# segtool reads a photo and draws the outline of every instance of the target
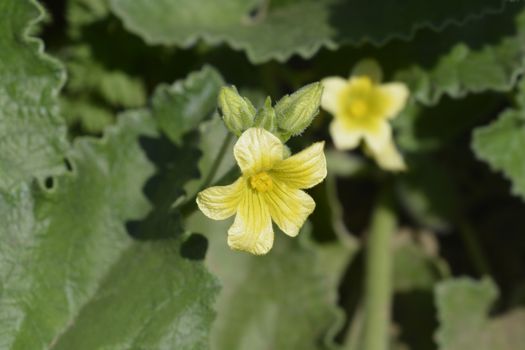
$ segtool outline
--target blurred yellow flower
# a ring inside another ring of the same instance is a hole
[[[381,70],[375,61],[364,60],[356,66],[352,75],[348,80],[338,77],[329,77],[322,80],[324,88],[321,105],[325,110],[334,115],[334,119],[330,126],[330,132],[336,148],[344,150],[357,148],[363,138],[367,150],[381,167],[387,170],[397,171],[405,169],[405,164],[393,141],[392,132],[389,120],[394,119],[405,106],[409,93],[407,87],[402,83],[389,83],[381,84]]]
[[[285,148],[283,144],[276,136],[262,128],[250,128],[241,135],[234,147],[234,156],[242,172],[242,176],[231,185],[211,187],[199,193],[197,199],[198,208],[208,217],[215,220],[222,220],[236,214],[235,220],[228,232],[228,244],[232,249],[245,251],[258,255],[266,254],[272,247],[274,238],[272,223],[272,219],[283,232],[292,237],[296,236],[307,218],[315,209],[315,201],[301,189],[310,188],[321,182],[326,176],[326,161],[323,150],[325,142],[319,142],[288,158],[284,158]]]

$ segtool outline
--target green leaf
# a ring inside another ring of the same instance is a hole
[[[162,85],[155,90],[152,99],[152,103],[153,115],[162,131],[169,137],[172,142],[180,144],[184,135],[191,130],[195,129],[203,120],[211,115],[216,108],[217,98],[219,91],[223,84],[223,80],[216,70],[210,67],[205,67],[200,71],[192,73],[183,81],[178,81],[171,85]]]
[[[68,0],[66,3],[66,16],[70,30],[74,32],[74,36],[79,34],[75,31],[80,27],[89,25],[107,17],[110,13],[109,4],[107,0]]]
[[[393,289],[397,292],[405,292],[413,290],[420,290],[431,289],[437,281],[449,276],[448,265],[438,255],[437,239],[430,232],[421,232],[399,231],[394,240],[394,259],[395,263],[393,266]]]
[[[520,197],[525,200],[525,160],[523,156],[523,151],[525,148],[525,104],[521,103],[516,109],[505,110],[497,120],[486,126],[475,129],[472,142],[472,147],[478,158],[488,163],[493,170],[502,172],[512,183],[512,193]],[[519,96],[525,96],[525,82],[524,80]],[[520,97],[517,102],[522,102],[523,97]]]
[[[436,287],[436,301],[440,326],[436,337],[440,350],[455,350],[466,349],[489,350],[515,350],[524,349],[525,337],[523,330],[525,326],[525,309],[517,309],[493,318],[488,317],[491,305],[498,296],[498,291],[492,280],[486,279],[478,282],[466,278],[444,281]]]
[[[33,1],[21,0],[7,0],[0,3],[0,51],[2,55],[0,65],[0,189],[13,188],[34,177],[41,178],[58,174],[64,172],[63,159],[67,145],[65,123],[59,115],[58,93],[65,79],[65,72],[60,64],[43,53],[43,45],[41,41],[27,35],[43,17],[44,10]]]
[[[108,66],[95,57],[94,48],[88,44],[83,43],[70,46],[58,53],[66,64],[69,79],[66,85],[61,99],[67,121],[71,126],[78,122],[86,132],[101,133],[104,127],[114,122],[114,111],[118,109],[142,107],[146,101],[146,91],[143,81],[138,77],[128,75],[123,69]]]
[[[215,222],[204,218],[201,213],[195,213],[187,223],[190,231],[204,233],[209,240],[210,246],[206,261],[208,267],[219,279],[224,287],[220,294],[216,305],[218,314],[212,329],[211,342],[214,349],[234,350],[239,349],[320,349],[327,347],[340,324],[340,315],[335,305],[336,299],[333,271],[322,271],[323,267],[339,266],[339,262],[321,260],[328,257],[307,242],[302,242],[301,236],[307,236],[309,231],[303,230],[299,238],[292,239],[277,231],[274,247],[268,255],[260,257],[233,251],[226,245],[226,233],[231,221]]]
[[[104,100],[109,104],[119,107],[130,108],[140,107],[145,104],[146,96],[145,88],[143,83],[139,78],[130,76],[120,70],[110,69],[105,66],[94,58],[91,48],[87,45],[78,45],[67,48],[67,53],[63,55],[66,60],[69,76],[69,80],[66,87],[69,93],[73,94],[90,93]]]
[[[454,46],[433,65],[425,68],[417,66],[401,71],[396,74],[395,80],[400,80],[407,83],[414,98],[419,102],[426,105],[435,105],[444,94],[454,98],[462,97],[470,93],[478,93],[486,91],[508,91],[514,86],[518,78],[525,70],[525,12],[521,3],[508,3],[505,13],[494,16],[490,16],[478,23],[481,28],[504,28],[510,20],[515,24],[513,33],[500,38],[494,43],[484,43],[482,47],[473,43],[480,38],[480,31],[469,31],[473,44],[459,43]]]
[[[176,224],[163,220],[165,230],[169,230],[173,236],[149,241],[146,234],[141,234],[142,240],[131,239],[124,226],[125,221],[142,218],[151,208],[142,191],[143,185],[153,172],[153,166],[147,159],[139,143],[139,136],[157,137],[151,116],[145,112],[135,112],[121,117],[119,126],[110,129],[102,140],[80,139],[68,156],[72,165],[72,172],[60,177],[51,191],[35,189],[35,200],[31,197],[29,188],[23,187],[15,196],[2,196],[0,202],[3,224],[0,228],[0,239],[3,243],[0,247],[0,286],[0,326],[2,330],[1,347],[13,349],[38,349],[165,348],[190,349],[206,347],[207,332],[214,315],[211,308],[217,288],[216,282],[204,269],[201,263],[181,256],[184,245],[180,236],[176,235]],[[150,224],[149,217],[163,215],[162,204],[153,196],[155,207],[140,229],[156,230],[156,226]],[[18,206],[11,205],[18,200]]]
[[[460,3],[436,2],[426,7],[416,0],[402,2],[394,1],[379,1],[367,2],[365,6],[341,0],[292,0],[268,1],[246,0],[224,1],[207,0],[196,3],[190,0],[164,0],[153,2],[146,0],[111,0],[112,11],[122,19],[126,27],[146,40],[149,44],[163,44],[187,47],[194,44],[199,38],[210,44],[226,42],[233,48],[245,51],[252,62],[258,63],[272,59],[284,61],[294,54],[298,54],[305,58],[312,57],[321,47],[336,48],[344,44],[360,44],[364,42],[375,44],[382,44],[393,38],[410,38],[415,30],[421,28],[442,28],[452,23],[461,22],[478,17],[500,8],[502,2],[495,0],[465,0]]]
[[[61,108],[69,126],[79,122],[83,129],[91,133],[98,133],[103,131],[108,126],[114,123],[114,115],[104,107],[94,103],[88,99],[80,98],[61,98]]]

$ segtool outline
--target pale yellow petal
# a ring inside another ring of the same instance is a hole
[[[262,255],[267,253],[271,248],[273,244],[274,236],[271,219],[268,206],[265,202],[260,193],[252,190],[246,190],[243,194],[242,198],[239,204],[238,210],[233,224],[228,231],[228,245],[235,250],[245,251],[257,255]]]
[[[392,137],[392,131],[391,127],[389,123],[385,121],[379,121],[372,125],[364,132],[364,138],[367,145],[374,154],[380,153],[387,145],[391,141]]]
[[[337,114],[338,110],[338,106],[340,99],[339,95],[343,91],[345,87],[348,83],[345,79],[338,77],[329,77],[322,80],[321,82],[323,86],[323,93],[321,103],[322,108],[332,114]]]
[[[351,130],[338,120],[334,120],[330,125],[330,133],[333,141],[336,148],[342,150],[349,150],[358,147],[360,142],[363,137],[363,133],[359,130],[355,129]]]
[[[324,142],[317,142],[300,152],[275,164],[275,165],[271,172],[272,176],[281,181],[291,188],[310,188],[323,181],[327,174],[326,159],[324,153]]]
[[[283,158],[283,144],[276,136],[262,128],[250,128],[243,133],[239,138],[234,147],[234,156],[243,174],[248,175],[271,169],[275,163]]]
[[[398,150],[392,139],[379,153],[371,152],[378,165],[385,170],[396,172],[406,170],[406,165],[403,158],[401,154]]]
[[[315,202],[308,194],[301,190],[297,189],[292,189],[285,184],[279,181],[274,181],[274,185],[272,191],[266,192],[265,197],[267,203],[273,220],[283,232],[290,236],[295,237],[299,232],[307,218],[315,210]]]
[[[380,86],[379,88],[382,93],[384,101],[383,100],[385,117],[391,119],[397,116],[401,110],[405,107],[409,95],[409,91],[405,84],[401,83],[388,83]]]
[[[234,215],[241,199],[243,190],[244,180],[241,178],[232,184],[227,186],[217,186],[211,187],[200,192],[197,196],[197,204],[200,210],[208,217],[215,220],[222,220]]]

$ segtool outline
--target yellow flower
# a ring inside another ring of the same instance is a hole
[[[388,120],[394,119],[405,106],[409,93],[407,87],[402,83],[380,83],[381,75],[380,69],[374,61],[363,61],[354,69],[354,73],[348,80],[338,77],[328,77],[323,80],[324,92],[321,103],[324,109],[334,115],[334,119],[330,126],[330,132],[336,148],[344,150],[356,148],[363,139],[367,149],[376,160],[379,165],[388,170],[403,170],[405,166],[403,159],[397,150],[392,138],[392,130]]]
[[[272,219],[283,232],[292,237],[296,236],[307,218],[315,209],[315,201],[301,189],[310,188],[321,182],[326,176],[326,160],[323,152],[324,142],[319,142],[288,158],[284,158],[285,149],[283,144],[276,136],[262,128],[250,128],[241,135],[234,147],[234,156],[242,172],[242,176],[231,185],[210,187],[197,195],[197,203],[201,211],[208,217],[215,220],[222,220],[236,214],[234,222],[228,232],[228,244],[232,249],[245,251],[258,255],[266,254],[272,247],[274,238]]]

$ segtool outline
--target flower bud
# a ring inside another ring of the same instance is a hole
[[[219,94],[218,100],[219,110],[228,129],[236,135],[239,136],[247,129],[253,126],[254,118],[256,112],[255,108],[249,100],[239,95],[236,88],[234,86],[230,87],[223,87]]]
[[[276,114],[274,109],[271,104],[271,98],[268,96],[263,107],[259,109],[255,118],[254,126],[263,128],[275,134],[276,128]]]
[[[323,88],[321,83],[317,82],[305,86],[299,90],[292,94],[284,97],[276,104],[275,109],[277,117],[278,125],[281,130],[281,135],[288,135],[288,137],[302,133],[311,123],[314,117],[318,114]]]

